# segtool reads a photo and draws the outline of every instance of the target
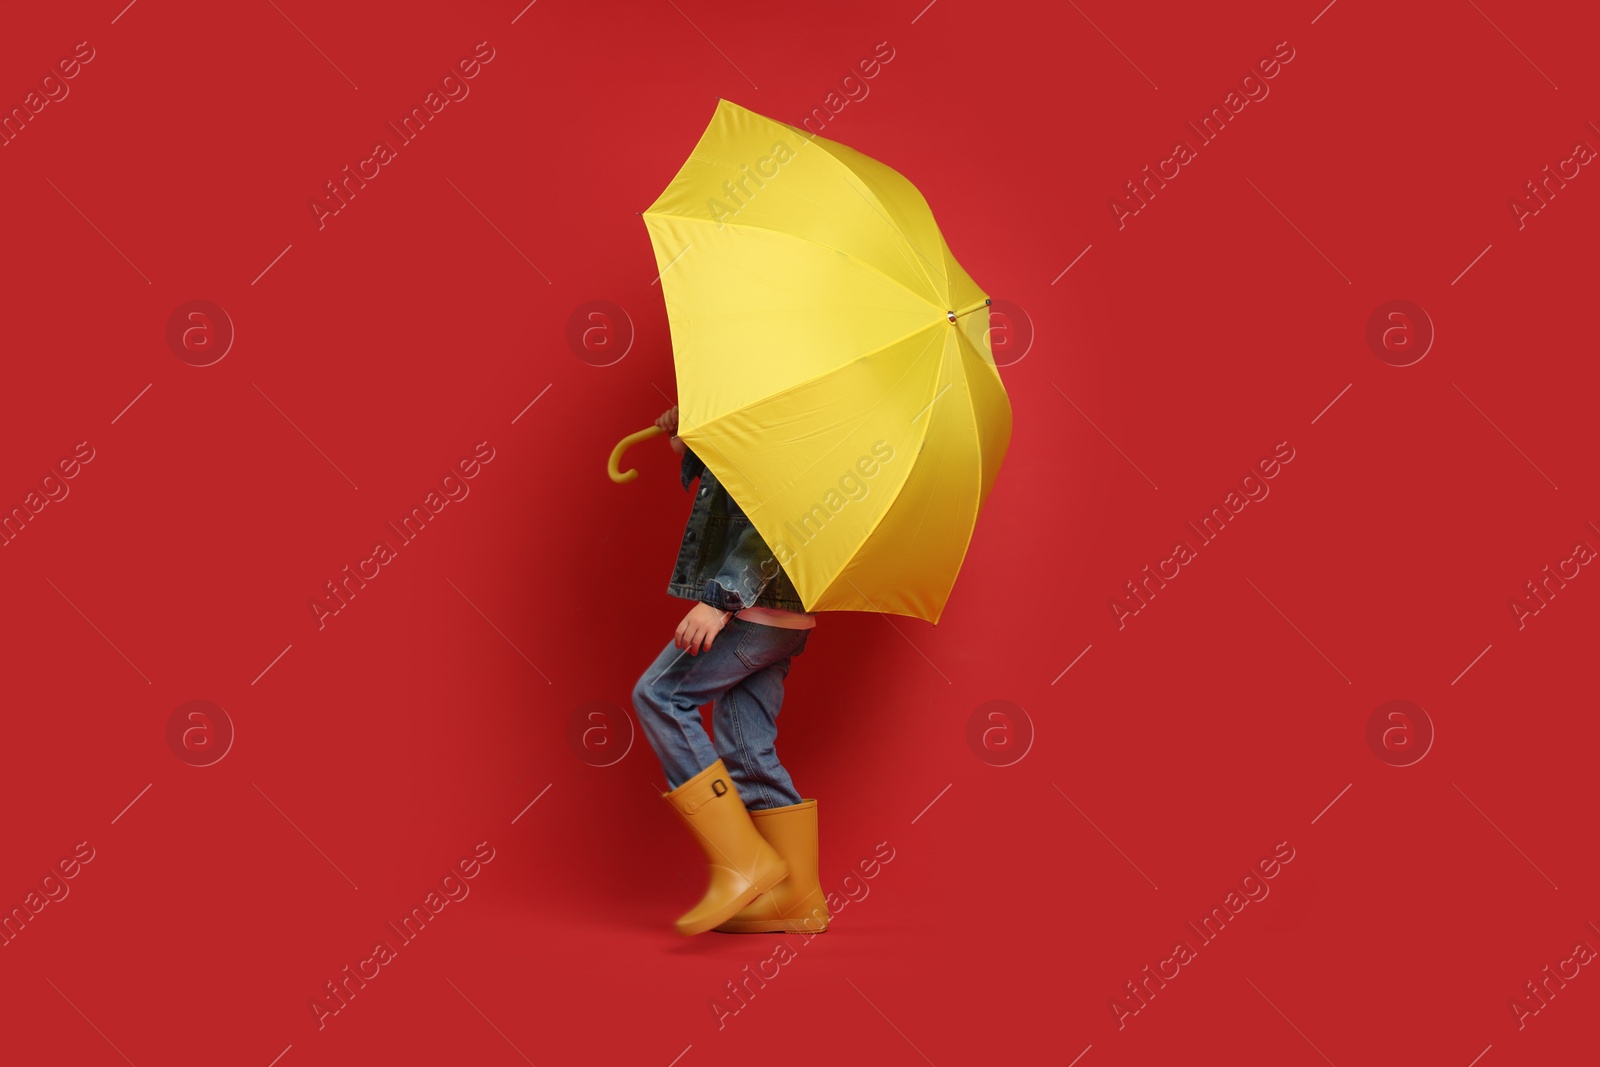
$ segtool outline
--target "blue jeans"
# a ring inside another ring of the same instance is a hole
[[[644,734],[662,763],[669,789],[678,787],[721,757],[747,808],[755,810],[799,804],[802,800],[775,752],[776,720],[782,703],[783,683],[793,658],[804,650],[810,630],[782,628],[751,622],[734,615],[712,639],[711,647],[691,655],[670,642],[637,682],[631,696]],[[700,707],[713,701],[714,745],[702,726]]]

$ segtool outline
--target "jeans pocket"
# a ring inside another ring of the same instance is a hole
[[[744,625],[735,648],[736,657],[751,671],[759,670],[796,652],[809,631],[779,627],[743,620],[739,621]]]

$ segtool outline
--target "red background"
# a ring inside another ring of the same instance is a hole
[[[979,1063],[1563,1064],[1593,1061],[1600,979],[1586,966],[1520,1028],[1509,1001],[1582,942],[1599,947],[1593,654],[1600,580],[1584,568],[1520,629],[1510,599],[1600,533],[1593,438],[1593,257],[1600,193],[1586,167],[1520,228],[1509,201],[1582,141],[1598,145],[1593,15],[1576,4],[1312,4],[714,3],[211,4],[115,0],[7,11],[0,102],[9,111],[84,39],[95,56],[0,154],[8,216],[0,502],[9,514],[81,440],[95,456],[0,552],[6,730],[0,906],[17,909],[79,841],[95,855],[0,953],[7,1062],[130,1063]],[[712,1002],[785,938],[675,935],[670,921],[699,897],[704,866],[658,793],[661,770],[641,737],[611,766],[632,725],[616,711],[586,749],[568,736],[591,700],[619,707],[689,605],[663,593],[690,503],[661,442],[637,447],[638,482],[617,487],[601,473],[610,446],[671,403],[671,347],[641,211],[673,176],[721,96],[795,124],[884,40],[895,55],[822,132],[898,168],[922,189],[963,267],[1032,322],[1033,347],[1001,368],[1016,415],[1011,448],[942,622],[826,614],[789,679],[781,751],[802,792],[821,800],[823,884],[857,897],[719,1029]],[[320,230],[308,202],[483,40],[495,54],[455,101]],[[483,440],[495,454],[457,501],[320,630],[309,603]],[[1108,603],[1283,441],[1295,451],[1269,488],[1121,629]],[[309,1002],[484,840],[495,852],[456,901],[320,1029]],[[1120,229],[1108,204],[1285,40],[1294,56],[1223,132]],[[1419,363],[1391,366],[1366,343],[1368,318],[1396,298],[1419,305],[1438,333]],[[223,360],[197,368],[167,345],[168,318],[196,298],[216,303],[237,331]],[[175,709],[193,699],[220,705],[237,734],[219,763],[190,766],[166,736]],[[1419,763],[1366,740],[1374,710],[1396,698],[1420,705],[1437,736]],[[1295,855],[1211,945],[1188,930],[1282,841]],[[616,303],[625,357],[600,367],[567,345],[569,317],[592,299]],[[1199,954],[1121,1026],[1111,1001],[1183,937]],[[969,720],[994,699],[1017,705],[986,743],[969,744]],[[845,882],[883,841],[895,858]]]

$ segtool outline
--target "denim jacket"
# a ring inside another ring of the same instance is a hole
[[[680,549],[668,595],[701,601],[723,611],[737,611],[752,605],[801,612],[806,610],[792,582],[747,516],[702,460],[686,446],[680,470],[681,484],[687,491],[697,475],[700,482]]]

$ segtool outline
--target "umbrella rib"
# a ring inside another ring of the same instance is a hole
[[[876,520],[860,541],[864,545],[869,542],[877,532],[888,515],[894,508],[905,487],[906,481],[902,481],[885,507],[880,511]],[[969,408],[973,417],[972,421],[977,442],[977,449],[979,456],[979,482],[981,487],[983,466],[983,456],[981,435],[976,434],[977,411],[972,401],[971,391],[968,387],[965,391],[969,404]],[[962,549],[963,560],[970,545],[972,536],[975,531],[977,514],[975,509],[971,514],[967,526],[966,541]],[[850,562],[848,559],[829,580],[824,587],[825,591],[832,588],[842,577],[845,581],[850,582],[846,573]],[[913,537],[919,532],[925,520],[930,501],[924,508]],[[865,594],[853,582],[849,583],[865,598]],[[927,423],[931,427],[932,420],[931,415]],[[959,562],[955,570],[959,573]],[[924,440],[928,436],[925,429]],[[945,589],[948,596],[949,589]],[[874,604],[874,611],[878,610]],[[955,379],[952,375],[952,384]],[[871,604],[870,598],[866,598]]]
[[[822,152],[839,167],[846,176],[845,184],[858,194],[869,207],[883,219],[885,223],[902,236],[907,244],[911,247],[929,268],[933,268],[934,265],[904,230],[899,227],[882,212],[877,205],[867,198],[855,184],[851,183],[848,179],[853,177],[861,186],[872,189],[848,163],[823,147]],[[943,270],[939,271],[940,279],[946,298],[950,299],[948,274]],[[815,144],[819,139],[827,143],[833,143],[813,135],[807,138],[808,142]],[[930,218],[932,217],[932,211],[931,206],[926,204],[926,198],[923,197],[924,206],[926,207]],[[931,277],[927,277],[926,279],[931,285],[935,284]],[[880,164],[892,171],[894,168],[887,168],[885,164]],[[917,195],[921,196],[920,191],[917,191]],[[874,198],[877,194],[874,190]],[[914,184],[911,189],[915,190]],[[909,180],[906,184],[910,185]],[[796,129],[791,126],[790,129]],[[796,130],[797,133],[801,131]],[[924,273],[926,277],[926,270]]]
[[[882,277],[936,309],[942,314],[950,310],[942,304],[929,299],[926,293],[919,292],[875,265],[854,254],[827,243],[798,235],[792,232],[750,222],[726,221],[721,225],[766,232],[814,246],[831,250],[858,264],[865,269]],[[692,216],[662,212],[645,212],[646,217],[675,219],[708,226],[712,224],[712,220]],[[925,272],[920,272],[931,287],[938,288],[932,279],[927,277]]]
[[[978,502],[972,517],[972,525],[975,530],[979,511],[983,502],[982,486],[986,469],[983,436],[977,429],[980,421],[972,389],[969,382],[965,391],[971,415],[971,424],[974,428],[974,440],[979,459],[979,482],[980,490]],[[970,340],[958,331],[957,348],[959,354],[963,342],[971,344]],[[992,356],[990,361],[985,361],[985,370],[992,371],[999,380],[999,372],[993,367]],[[999,382],[1004,392],[1003,378]],[[966,381],[966,375],[963,370],[963,380]],[[972,348],[977,352],[976,346]]]
[[[912,533],[911,540],[914,543],[922,528],[925,523],[928,512],[931,507],[933,502],[930,495],[929,499],[925,503],[918,520],[916,528]],[[873,529],[868,533],[867,538],[863,540],[863,545],[876,533],[877,529],[882,523],[882,521],[893,508],[900,494],[897,492],[879,517],[879,521],[875,523]],[[936,451],[939,456],[939,465],[934,472],[934,478],[936,483],[943,481],[938,476],[943,471],[943,451],[936,448]],[[924,431],[924,440],[926,440],[932,425],[933,418],[930,413],[926,428]],[[941,373],[945,367],[949,362],[948,349],[941,361]],[[970,544],[972,530],[972,526],[968,526],[967,540]],[[980,464],[979,468],[980,474],[980,484],[981,482],[981,448],[980,451]],[[974,411],[974,429],[976,429],[975,422],[976,415]],[[930,402],[930,406],[938,400],[935,396],[935,401]],[[954,376],[953,374],[951,384],[954,385]],[[963,557],[965,553],[965,547],[963,547]],[[956,570],[959,571],[959,565]],[[948,595],[948,589],[945,594]],[[842,575],[843,569],[840,570]],[[904,484],[902,482],[902,490]]]
[[[883,219],[886,224],[903,238],[905,242],[922,260],[927,268],[937,269],[934,265],[904,230],[898,226],[852,184],[845,182],[868,206]],[[927,276],[927,269],[923,273],[930,285],[939,285],[943,290],[948,301],[950,288],[948,274],[939,270],[940,278],[936,284],[933,278]],[[931,217],[931,206],[929,212]]]
[[[956,572],[958,574],[976,530],[977,523],[985,498],[983,487],[987,467],[983,436],[980,426],[978,412],[971,385],[963,369],[962,375],[964,390],[968,403],[975,450],[978,458],[977,476],[978,490],[973,499],[973,504],[968,525],[967,541],[962,550],[962,560],[957,563]],[[960,345],[964,339],[958,332],[957,345],[958,358],[960,355]]]
[[[909,475],[907,479],[903,479],[895,488],[889,500],[885,506],[878,514],[877,518],[861,539],[861,544],[866,544],[876,532],[878,527],[882,525],[883,520],[894,507],[909,479]],[[831,589],[844,574],[848,567],[851,560],[846,560],[838,569],[827,581],[823,586],[824,590]],[[882,402],[881,400],[868,411],[867,416],[864,416],[862,421],[880,406]],[[922,435],[919,441],[919,445],[926,440],[927,434],[926,428],[923,428]],[[921,359],[926,350],[925,348],[917,357],[913,364]],[[938,382],[936,376],[934,385],[937,386]],[[931,425],[932,419],[928,419],[928,425]],[[814,461],[810,466],[815,466],[817,461]],[[910,373],[909,368],[906,373]],[[919,454],[921,450],[919,446]]]
[[[936,322],[912,329],[903,335],[873,349],[862,353],[839,365],[823,371],[799,382],[793,383],[760,399],[759,403],[766,403],[797,391],[826,377],[830,376],[859,361],[878,354],[891,348],[912,337],[920,331],[937,329],[941,324]],[[699,438],[701,428],[715,423],[728,413],[723,413],[696,425],[692,432]],[[868,414],[879,406],[875,404]],[[816,465],[814,461],[806,470]],[[917,358],[921,359],[921,352]],[[745,475],[747,481],[751,480]]]
[[[881,523],[883,515],[887,513],[887,511],[893,507],[894,503],[898,498],[904,487],[904,480],[895,490],[884,510],[879,516],[878,521],[874,522],[872,529],[869,530],[861,542],[864,544],[871,537]],[[833,587],[848,566],[849,561],[847,560],[826,582],[823,586],[825,590]],[[741,510],[743,510],[747,518],[754,522],[754,517],[765,505],[767,501],[762,501],[761,505],[752,511],[744,508],[743,504],[735,498],[735,503],[740,504]],[[901,376],[902,381],[906,375],[911,374],[911,367],[921,360],[922,356],[926,351],[925,347],[912,362],[911,366],[908,366]],[[858,421],[858,425],[871,416],[872,412],[876,410],[884,402],[881,397],[878,402],[874,404],[862,418]],[[816,466],[821,460],[823,456],[818,456],[815,460],[800,472],[802,474]],[[772,395],[772,397],[781,396],[791,390],[786,389]],[[875,354],[877,352],[885,350],[881,348],[874,350],[874,353],[869,353],[857,358],[866,358],[867,355]],[[741,476],[748,482],[751,480],[740,471]],[[917,331],[912,331],[912,333],[906,335],[907,338],[911,336]],[[924,440],[927,434],[925,430],[923,436]],[[721,450],[718,448],[718,454],[722,455]],[[817,379],[814,378],[807,381],[814,381]],[[772,399],[770,397],[764,399]],[[765,538],[765,534],[761,535]],[[886,348],[890,346],[883,346]],[[937,386],[937,379],[935,383]],[[799,388],[797,386],[793,388]],[[716,420],[710,420],[714,422]],[[701,425],[705,425],[703,422]],[[905,338],[900,339],[904,340]],[[969,537],[970,540],[970,532]]]
[[[769,120],[801,136],[803,144],[816,148],[840,174],[844,185],[849,188],[896,234],[910,247],[922,261],[926,269],[918,268],[930,288],[941,289],[947,302],[952,298],[948,271],[939,268],[933,262],[899,225],[889,218],[874,201],[877,195],[875,190],[863,180],[847,161],[833,154],[816,142],[835,143],[788,124]],[[688,159],[712,163],[718,162],[715,158],[697,155],[692,150]],[[897,250],[901,255],[903,260],[916,269],[916,264],[905,258],[904,250],[899,248],[897,243]],[[923,196],[923,203],[931,220],[933,211]],[[862,191],[862,187],[873,192],[873,198],[868,198]],[[936,281],[929,273],[930,269],[938,273],[940,278]],[[918,196],[922,195],[908,180],[907,183]],[[749,225],[735,221],[725,225]],[[688,216],[674,215],[665,217],[688,218]],[[898,174],[886,165],[879,163],[893,173]],[[648,215],[653,213],[646,210],[643,214]],[[766,228],[752,226],[751,228]],[[875,164],[880,161],[872,160]]]
[[[919,517],[917,525],[910,538],[911,542],[915,543],[922,527],[925,523],[927,513],[932,501],[930,497],[925,504]],[[935,380],[935,385],[938,386],[938,378],[943,377],[943,372],[949,361],[947,347],[941,355],[940,366],[940,373]],[[935,476],[943,469],[943,451],[936,447],[936,453],[939,457],[939,465],[935,470]],[[923,432],[923,439],[926,440],[932,425],[933,417],[930,412],[926,427]],[[923,409],[930,409],[944,390],[940,390],[933,400]],[[894,500],[892,499],[889,506],[893,508]],[[955,384],[952,377],[951,385]],[[887,508],[883,514],[887,515]],[[895,499],[899,498],[897,493]]]

